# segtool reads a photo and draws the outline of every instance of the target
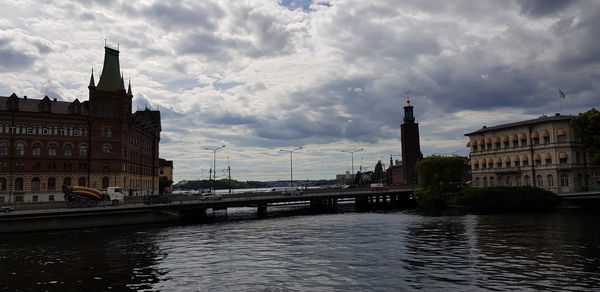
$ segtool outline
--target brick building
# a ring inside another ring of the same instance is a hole
[[[26,96],[20,97],[14,93],[8,97],[0,96],[0,203],[48,201],[64,200],[60,189],[62,185],[82,185],[104,190],[110,186],[123,187],[129,195],[139,195],[157,193],[159,163],[158,159],[161,124],[160,112],[146,109],[132,114],[132,100],[133,96],[130,83],[127,90],[120,72],[119,51],[105,46],[104,66],[97,86],[92,72],[89,84],[89,100],[83,101],[76,99],[72,102],[58,101],[47,96],[41,99],[31,99]]]
[[[388,169],[387,170],[388,181],[390,185],[414,185],[418,183],[417,176],[415,169],[416,163],[423,157],[420,148],[420,138],[418,125],[415,121],[413,110],[414,107],[410,104],[410,100],[408,98],[404,109],[404,122],[401,126],[401,139],[402,161],[392,166],[392,160]]]

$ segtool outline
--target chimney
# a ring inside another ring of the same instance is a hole
[[[53,101],[56,102],[57,100],[57,98],[53,98]]]
[[[26,95],[23,97],[26,101],[27,99],[27,97]]]

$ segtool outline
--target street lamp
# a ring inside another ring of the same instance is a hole
[[[285,151],[290,153],[290,187],[293,187],[293,173],[292,160],[293,152],[297,150],[303,149],[303,147],[301,146],[294,149],[289,150],[283,149],[278,150],[281,151]]]
[[[352,176],[356,175],[354,174],[353,161],[353,155],[355,152],[359,152],[364,150],[364,148],[360,148],[362,149],[350,150],[352,151],[341,150],[341,152],[347,153],[351,153],[352,161]]]
[[[213,178],[211,181],[211,193],[214,194],[214,184],[216,172],[216,152],[222,148],[227,147],[224,145],[217,147],[206,147],[203,149],[213,151],[213,159],[212,178]],[[210,171],[209,173],[209,181],[210,179]]]

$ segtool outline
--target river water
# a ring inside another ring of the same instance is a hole
[[[600,291],[600,239],[599,230],[600,214],[473,215],[430,217],[407,211],[384,213],[345,213],[302,216],[284,216],[255,220],[252,209],[240,209],[229,213],[228,219],[206,224],[136,226],[53,232],[0,235],[0,290],[15,291],[120,291],[127,290],[166,291],[489,291]]]

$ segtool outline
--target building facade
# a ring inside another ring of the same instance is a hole
[[[598,176],[600,170],[589,165],[590,158],[585,152],[581,144],[576,143],[574,129],[570,122],[573,117],[556,114],[552,116],[542,116],[536,119],[483,128],[465,135],[470,139],[466,146],[470,148],[470,162],[473,185],[482,187],[489,186],[515,186],[532,185],[555,192],[566,192],[581,191],[600,184]]]
[[[159,159],[159,178],[168,181],[173,181],[173,161],[160,158]],[[167,186],[164,189],[163,193],[168,194],[172,194],[173,188],[173,187],[172,183]]]
[[[96,86],[93,71],[89,83],[89,100],[83,102],[76,99],[72,102],[58,101],[47,96],[42,99],[30,99],[26,96],[20,97],[14,93],[7,97],[0,96],[0,203],[11,203],[53,201],[64,200],[60,190],[62,185],[82,185],[104,190],[111,185],[124,188],[130,196],[157,193],[159,164],[158,157],[161,126],[160,112],[146,109],[132,114],[132,93],[130,83],[127,91],[120,73],[119,51],[106,46],[103,70]]]

